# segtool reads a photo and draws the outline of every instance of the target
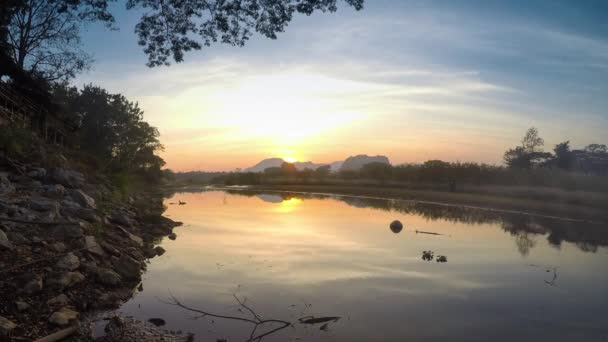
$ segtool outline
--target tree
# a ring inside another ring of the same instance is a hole
[[[139,0],[127,0],[126,5],[128,10],[134,9],[144,12],[135,28],[139,41],[148,57],[148,66],[170,65],[170,58],[177,62],[183,61],[185,53],[219,42],[235,46],[242,46],[256,33],[275,40],[278,33],[283,32],[296,13],[311,15],[314,11],[336,12],[338,0]],[[0,38],[4,44],[7,39],[2,35],[10,25],[11,36],[9,40],[12,50],[16,51],[15,60],[23,59],[21,64],[41,72],[50,73],[52,78],[67,77],[87,67],[90,61],[79,48],[78,27],[79,21],[101,21],[111,26],[115,19],[108,10],[108,4],[114,0],[2,0],[0,7]],[[340,0],[358,10],[362,10],[364,0]]]
[[[331,169],[330,165],[325,165],[318,167],[314,172],[314,177],[320,179],[324,179],[328,177],[331,172]]]
[[[109,93],[104,89],[90,85],[85,86],[82,90],[56,85],[54,91],[56,101],[60,102],[66,112],[70,113],[79,124],[76,146],[99,161],[103,169],[113,172],[138,172],[146,175],[153,179],[160,179],[162,175],[160,171],[165,162],[155,153],[162,150],[163,146],[158,139],[159,131],[143,120],[143,112],[136,103],[131,102],[122,95]]]
[[[280,166],[283,175],[286,176],[292,176],[296,174],[297,173],[297,169],[295,165],[292,163],[285,162]]]
[[[524,150],[529,153],[541,151],[542,153],[542,148],[544,145],[544,140],[539,136],[538,129],[534,127],[530,127],[526,132],[521,142]]]
[[[504,162],[508,167],[513,168],[528,169],[540,165],[550,158],[552,154],[543,152],[542,148],[544,144],[544,140],[539,136],[538,131],[535,127],[531,127],[527,131],[523,138],[522,137],[521,145],[506,151],[503,157]]]
[[[558,168],[567,170],[571,169],[575,161],[575,157],[574,153],[570,150],[569,141],[565,141],[556,145],[554,149],[554,160],[555,164]]]
[[[193,50],[199,50],[203,47],[219,42],[235,46],[243,46],[255,32],[272,39],[277,39],[277,33],[283,32],[295,13],[310,15],[315,11],[333,12],[337,10],[337,0],[221,0],[211,1],[189,0],[129,0],[126,5],[128,9],[138,8],[146,10],[135,29],[139,39],[139,44],[144,47],[144,51],[148,56],[148,66],[169,65],[169,57],[176,62],[183,61],[184,53]],[[364,0],[342,0],[357,10],[362,9]]]
[[[388,179],[392,176],[392,166],[388,164],[379,162],[366,163],[368,164],[363,165],[360,171],[361,176],[367,178],[371,178],[383,182]]]
[[[92,58],[81,49],[80,28],[81,22],[90,19],[88,10],[86,6],[74,7],[66,5],[66,1],[28,0],[15,9],[8,26],[6,44],[10,55],[18,67],[47,81],[66,80],[72,78],[78,73],[89,68],[92,62]]]

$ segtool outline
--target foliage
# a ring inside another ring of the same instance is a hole
[[[51,82],[73,78],[78,73],[89,68],[92,63],[92,58],[81,49],[80,30],[83,21],[98,19],[98,15],[94,14],[95,9],[90,4],[96,1],[83,1],[80,5],[76,5],[74,1],[62,0],[51,1],[47,0],[27,0],[15,7],[7,25],[5,41],[9,53],[16,65],[20,68],[47,81]]]
[[[508,167],[520,169],[529,169],[540,165],[548,160],[551,156],[551,154],[543,152],[542,148],[544,144],[544,140],[539,136],[538,131],[535,127],[530,127],[522,139],[521,145],[506,151],[503,158],[505,163]]]
[[[219,42],[235,46],[242,46],[256,33],[275,40],[278,33],[283,32],[296,13],[310,15],[315,11],[336,12],[338,0],[199,0],[127,0],[126,8],[144,12],[135,28],[140,43],[148,57],[148,66],[170,65],[170,58],[177,62],[183,61],[185,53]],[[11,27],[11,48],[16,51],[15,62],[29,55],[30,61],[19,64],[45,73],[56,79],[73,77],[74,73],[86,67],[89,60],[79,49],[79,21],[101,21],[112,27],[115,18],[108,10],[108,5],[115,0],[28,0],[24,1],[4,0],[0,4],[0,46],[7,42],[7,25]],[[357,10],[362,10],[364,0],[342,0]],[[36,32],[33,36],[20,39],[26,36],[15,33]],[[44,68],[35,62],[46,64]]]
[[[155,182],[162,178],[161,168],[166,163],[155,153],[164,149],[159,140],[159,131],[143,120],[143,112],[136,103],[131,102],[120,94],[111,94],[99,87],[87,85],[81,90],[63,85],[55,85],[54,90],[55,100],[61,104],[65,112],[79,122],[79,126],[74,143],[78,148],[96,159],[102,171],[113,173],[139,174],[148,180]]]
[[[3,152],[10,157],[19,157],[26,153],[28,148],[30,148],[33,144],[33,138],[30,130],[24,129],[26,128],[15,127],[11,125],[2,125],[0,128],[0,152]]]

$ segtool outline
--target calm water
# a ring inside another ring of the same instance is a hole
[[[196,193],[177,193],[167,200],[167,216],[185,223],[176,229],[177,241],[165,240],[161,243],[168,253],[152,260],[144,277],[144,290],[123,306],[122,311],[141,319],[164,318],[167,329],[195,332],[197,341],[213,341],[226,337],[230,342],[246,341],[252,329],[247,323],[206,318],[192,319],[192,314],[163,302],[172,294],[188,305],[220,314],[241,315],[232,294],[247,298],[247,302],[262,317],[294,321],[303,316],[342,316],[339,321],[328,325],[328,331],[319,330],[320,326],[297,325],[267,337],[263,341],[545,341],[608,341],[608,248],[608,227],[463,208],[409,202],[355,198],[267,193],[209,191]],[[447,257],[448,263],[421,260],[422,252],[428,250]],[[404,229],[396,234],[389,229],[389,223],[396,218],[404,223]],[[443,235],[421,234],[415,230],[438,233]],[[178,200],[185,201],[187,205],[170,205]],[[273,326],[259,327],[259,332],[270,330]]]

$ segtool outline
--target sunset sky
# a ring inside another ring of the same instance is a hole
[[[185,63],[150,69],[145,66],[146,58],[138,45],[133,29],[139,18],[138,13],[125,11],[122,4],[114,6],[120,31],[108,31],[100,25],[90,26],[84,33],[85,49],[93,54],[96,60],[93,70],[78,77],[76,84],[94,83],[138,102],[145,112],[145,119],[160,129],[167,167],[176,170],[228,170],[250,166],[267,157],[290,157],[301,161],[330,162],[356,154],[385,155],[395,164],[435,159],[500,163],[504,150],[518,143],[526,128],[536,125],[546,142],[546,150],[562,140],[570,140],[574,147],[595,143],[608,143],[608,1],[441,1],[367,0],[363,11],[357,12],[343,4],[336,14],[316,14],[310,17],[298,15],[277,41],[257,36],[242,48],[219,45],[187,54]]]

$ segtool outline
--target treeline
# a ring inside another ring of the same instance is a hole
[[[551,153],[542,150],[544,142],[534,127],[526,132],[521,145],[504,152],[505,166],[470,162],[449,162],[438,160],[431,160],[418,164],[391,165],[377,162],[364,165],[360,170],[343,170],[331,173],[328,165],[315,169],[297,170],[293,164],[285,163],[280,167],[267,168],[263,173],[228,173],[215,178],[211,182],[229,185],[275,183],[279,182],[294,183],[362,183],[369,180],[378,184],[393,185],[408,184],[412,185],[435,184],[441,189],[456,191],[462,185],[488,185],[538,187],[549,187],[570,190],[608,191],[608,150],[606,145],[592,144],[580,150],[571,150],[568,142],[557,144]]]

